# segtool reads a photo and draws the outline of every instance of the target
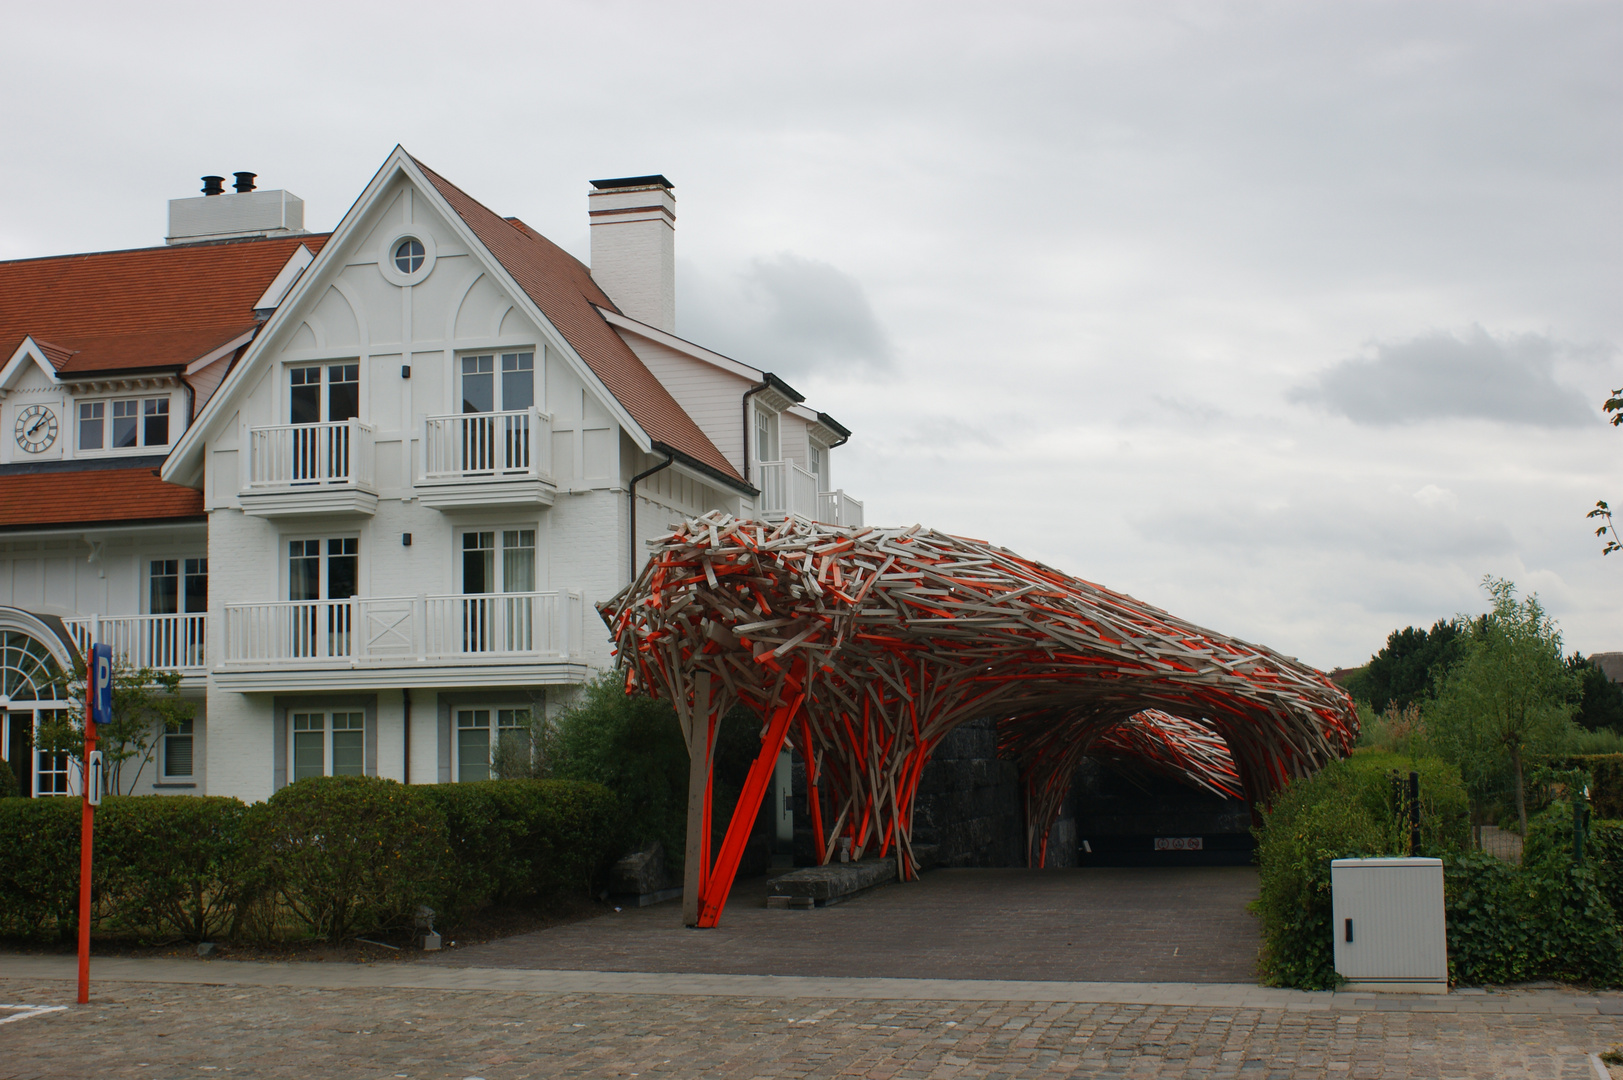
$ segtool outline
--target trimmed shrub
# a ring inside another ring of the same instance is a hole
[[[246,841],[258,852],[258,866],[245,885],[265,889],[315,935],[334,941],[409,923],[418,905],[439,900],[450,858],[443,815],[414,791],[392,780],[363,776],[331,776],[303,779],[276,792],[267,802],[250,808],[245,825]]]
[[[27,938],[70,940],[76,932],[79,888],[81,800],[68,798],[0,799],[0,933]],[[105,866],[105,860],[97,860],[93,865],[98,872]]]
[[[619,851],[615,843],[622,831],[616,796],[600,785],[575,781],[514,779],[425,787],[412,789],[444,817],[451,861],[438,907],[449,921],[464,917],[490,903],[516,904],[559,892],[590,891],[594,878]]]
[[[116,900],[107,906],[106,917],[112,928],[179,936],[201,942],[232,929],[243,897],[245,852],[242,829],[247,807],[237,799],[222,797],[124,797],[107,797],[96,816],[95,861],[103,866],[104,890]]]
[[[1408,771],[1421,773],[1421,853],[1433,856],[1455,853],[1469,847],[1468,800],[1456,769],[1437,759],[1412,759],[1389,753],[1363,752],[1330,765],[1311,778],[1293,783],[1278,795],[1257,832],[1260,894],[1252,907],[1263,923],[1263,943],[1258,969],[1267,984],[1320,989],[1336,985],[1333,956],[1330,862],[1334,859],[1408,854],[1408,827],[1393,779],[1395,772],[1406,788]]]
[[[0,762],[0,799],[20,797],[21,791],[16,769],[21,763]]]

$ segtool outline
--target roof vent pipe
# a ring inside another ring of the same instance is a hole
[[[239,193],[246,193],[255,190],[256,173],[243,171],[233,172],[235,179],[234,190]]]
[[[206,196],[221,195],[224,191],[224,176],[206,175],[201,178],[203,183],[202,193]]]

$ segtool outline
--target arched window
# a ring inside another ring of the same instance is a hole
[[[54,702],[66,697],[65,677],[60,667],[42,642],[22,632],[9,630],[0,633],[0,696],[12,702]]]
[[[59,715],[69,707],[66,674],[45,643],[21,630],[0,630],[0,750],[15,773],[25,795],[68,795],[74,792],[78,776],[67,754],[37,751],[35,736],[39,723]]]

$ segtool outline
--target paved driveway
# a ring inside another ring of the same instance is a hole
[[[716,930],[698,931],[682,927],[679,900],[446,952],[433,963],[511,968],[875,977],[1136,982],[1252,982],[1259,937],[1258,924],[1244,906],[1258,894],[1256,870],[1246,867],[1094,868],[1064,870],[946,869],[927,872],[918,882],[889,886],[850,901],[818,910],[767,910],[764,880],[740,883]]]

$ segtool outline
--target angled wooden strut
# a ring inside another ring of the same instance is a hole
[[[903,880],[917,875],[911,841],[914,803],[923,767],[943,737],[970,719],[997,718],[1001,754],[1019,761],[1028,799],[1028,849],[1035,864],[1046,862],[1047,837],[1081,755],[1119,758],[1255,802],[1350,750],[1358,729],[1351,700],[1323,674],[1274,651],[1202,629],[1134,599],[981,542],[920,529],[836,528],[791,518],[772,525],[715,513],[691,519],[651,545],[651,557],[634,583],[598,609],[614,635],[628,691],[669,697],[682,723],[691,757],[685,917],[690,925],[713,926],[720,915],[778,752],[792,736],[806,763],[808,809],[821,863],[848,847],[852,857],[895,858]],[[763,717],[763,742],[716,858],[710,856],[712,779],[717,719],[736,702]]]

